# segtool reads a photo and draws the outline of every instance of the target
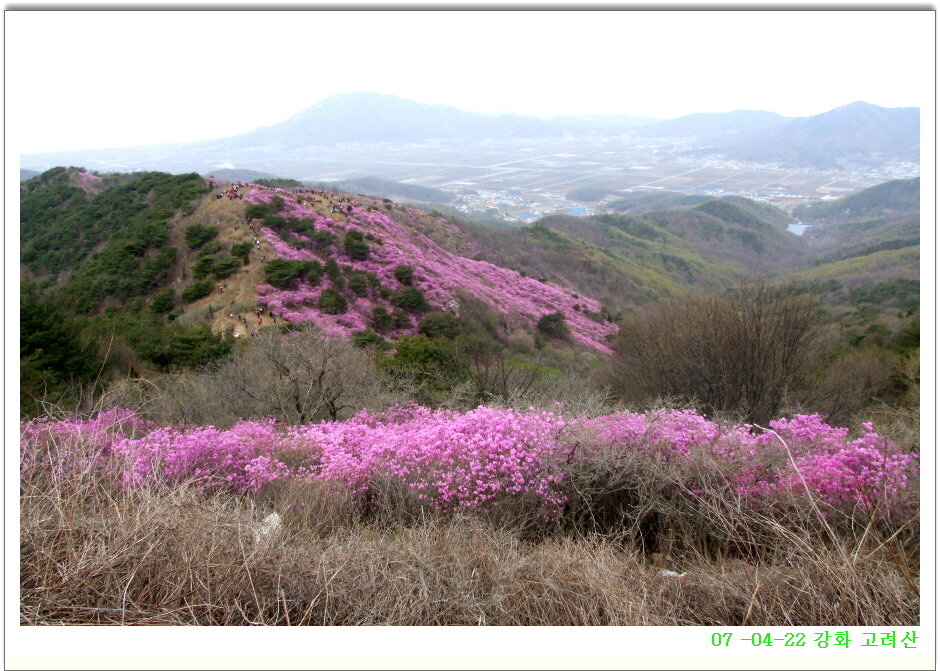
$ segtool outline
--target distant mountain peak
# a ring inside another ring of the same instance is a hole
[[[277,124],[261,128],[228,140],[235,145],[246,143],[280,147],[303,145],[328,146],[343,143],[413,142],[428,140],[457,140],[487,138],[497,139],[560,137],[585,128],[567,123],[509,114],[496,115],[468,112],[449,105],[422,103],[392,95],[363,91],[354,91],[331,96]],[[620,124],[625,129],[632,124],[624,119]]]
[[[888,114],[898,112],[908,112],[919,109],[915,107],[885,107],[863,101],[855,101],[855,102],[835,108],[827,112],[808,118],[812,119],[829,115],[837,115],[848,114],[852,115],[867,114]]]
[[[853,109],[869,108],[878,107],[878,106],[867,102],[862,100],[858,100],[835,108],[831,111],[842,109]]]

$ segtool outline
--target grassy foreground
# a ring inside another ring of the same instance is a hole
[[[399,480],[375,477],[364,494],[334,480],[270,480],[254,491],[208,490],[193,477],[145,487],[122,486],[119,478],[103,478],[96,440],[44,440],[27,434],[21,478],[21,624],[298,625],[592,625],[911,626],[919,623],[917,513],[896,517],[881,513],[881,500],[867,510],[840,511],[811,496],[789,496],[754,506],[727,484],[719,464],[703,462],[703,454],[679,465],[635,450],[586,461],[566,460],[564,476],[565,503],[550,518],[525,494],[507,504],[460,510],[434,508]],[[106,460],[119,471],[128,466],[111,453]],[[262,521],[275,510],[281,523],[273,528]],[[691,472],[711,474],[687,488]],[[660,575],[663,568],[686,573],[682,578]]]

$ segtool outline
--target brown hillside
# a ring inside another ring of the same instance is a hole
[[[199,224],[216,228],[218,232],[217,240],[227,252],[235,243],[251,242],[255,239],[261,240],[260,247],[251,251],[249,264],[224,280],[216,282],[216,292],[185,306],[183,314],[179,319],[184,324],[202,320],[211,311],[209,325],[213,332],[221,333],[230,331],[247,336],[247,329],[236,317],[242,316],[247,319],[250,328],[257,328],[257,320],[253,310],[256,305],[256,286],[264,282],[262,257],[273,258],[272,248],[259,236],[254,236],[247,226],[244,211],[246,206],[242,200],[225,198],[217,199],[214,193],[205,197],[192,214],[176,218],[169,226],[169,240],[180,252],[172,270],[177,296],[194,280],[191,269],[197,258],[197,252],[189,249],[184,240],[186,226]]]

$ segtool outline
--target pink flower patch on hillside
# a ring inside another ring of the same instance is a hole
[[[101,192],[104,188],[103,180],[100,176],[90,173],[82,171],[74,171],[71,176],[71,183],[82,190],[91,195],[96,195]]]
[[[599,313],[601,306],[597,300],[573,294],[571,290],[523,276],[519,272],[452,254],[425,235],[398,222],[379,209],[354,206],[349,214],[339,214],[340,220],[322,216],[296,200],[287,192],[255,186],[246,196],[248,203],[268,203],[275,194],[283,197],[284,205],[278,215],[310,220],[315,230],[332,232],[337,238],[333,256],[338,263],[376,275],[386,287],[394,288],[401,286],[393,273],[398,265],[414,267],[413,285],[422,291],[429,304],[435,309],[448,309],[458,290],[467,292],[488,303],[503,316],[507,328],[525,325],[533,328],[541,317],[554,312],[562,313],[574,340],[608,354],[612,351],[605,343],[606,337],[617,330],[616,324],[590,319],[585,313]],[[294,248],[272,230],[265,228],[262,234],[272,246],[277,258],[292,260],[310,260],[319,258],[311,250]],[[369,241],[369,257],[363,261],[351,258],[342,247],[343,236],[350,229],[377,239]],[[317,322],[328,322],[339,327],[342,316],[323,315]],[[267,295],[261,297],[261,302],[276,308]],[[286,305],[286,293],[278,294],[278,301]],[[456,227],[446,224],[454,235],[460,234]],[[295,309],[292,316],[308,314]]]
[[[269,228],[262,227],[261,232],[264,239],[272,246],[276,258],[288,260],[317,260],[319,257],[311,251],[306,249],[300,249],[293,247],[285,241]]]

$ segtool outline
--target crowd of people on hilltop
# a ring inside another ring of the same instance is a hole
[[[244,185],[240,182],[237,182],[230,186],[228,190],[223,190],[216,194],[216,198],[220,199],[227,196],[229,200],[239,199],[243,199],[243,194],[239,192],[240,187]]]
[[[351,214],[353,207],[353,203],[348,197],[344,196],[337,199],[334,194],[320,189],[306,188],[286,190],[275,186],[270,190],[279,195],[292,195],[296,202],[304,206],[311,206],[319,204],[329,204],[331,213]],[[232,184],[228,189],[222,188],[222,190],[216,193],[216,199],[227,197],[231,200],[244,198],[239,189],[249,184],[239,181]],[[211,188],[216,188],[222,183],[211,176],[207,181]]]
[[[353,207],[353,203],[348,197],[344,196],[337,199],[333,194],[317,189],[298,189],[293,191],[293,199],[300,205],[306,207],[311,207],[315,205],[320,205],[329,204],[331,213],[351,214]]]

